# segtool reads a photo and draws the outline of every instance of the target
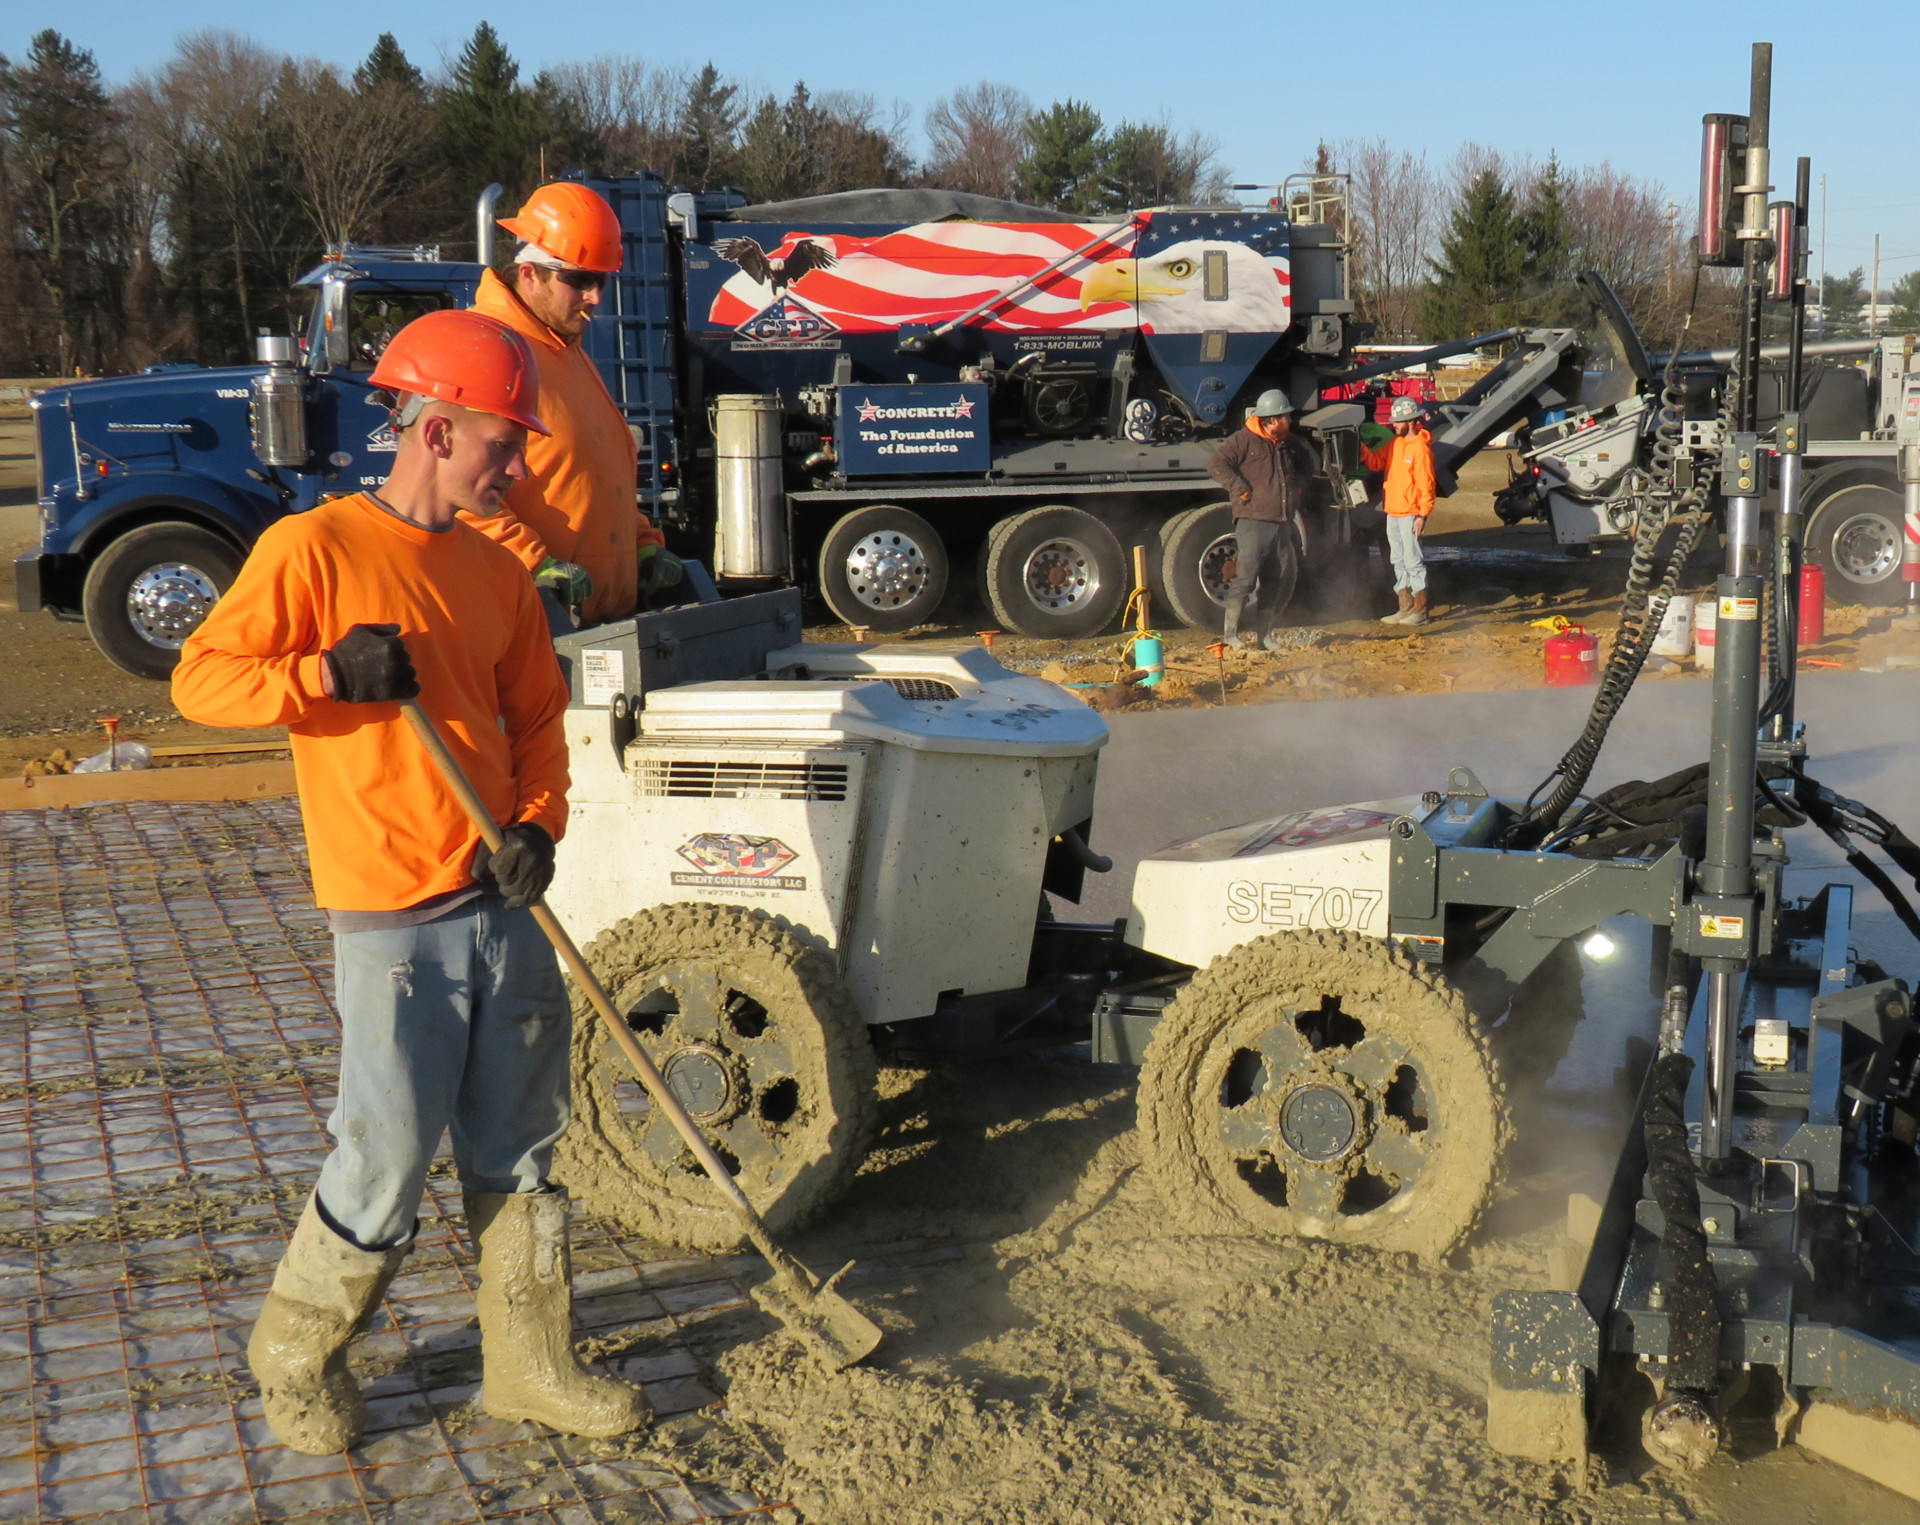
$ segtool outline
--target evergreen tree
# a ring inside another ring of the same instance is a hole
[[[1576,321],[1581,306],[1572,283],[1573,240],[1568,202],[1568,183],[1555,154],[1550,154],[1547,166],[1535,184],[1517,220],[1524,294],[1520,315],[1527,322],[1545,325],[1568,325]]]
[[[769,96],[760,101],[741,133],[738,160],[742,188],[756,201],[778,201],[817,193],[822,190],[818,150],[821,124],[820,115],[804,82],[798,82],[784,104]]]
[[[1019,167],[1020,197],[1035,204],[1078,213],[1096,213],[1113,209],[1113,194],[1102,182],[1110,150],[1099,114],[1088,104],[1070,99],[1054,103],[1027,123],[1027,151]]]
[[[1821,331],[1826,338],[1846,338],[1859,336],[1863,332],[1862,311],[1865,295],[1865,266],[1857,266],[1840,277],[1828,273],[1823,277],[1819,290],[1822,312]]]
[[[16,67],[0,55],[0,138],[4,138],[4,156],[18,186],[18,214],[27,252],[55,313],[60,374],[70,372],[88,314],[120,285],[116,276],[104,268],[97,242],[110,220],[114,170],[122,157],[115,134],[116,115],[91,52],[76,47],[55,30],[44,29],[33,37],[26,62]]]
[[[421,71],[411,63],[391,32],[382,32],[366,59],[355,70],[352,79],[354,89],[363,94],[383,86],[396,86],[412,91],[420,91],[425,87]]]
[[[1508,326],[1519,316],[1526,270],[1519,215],[1511,191],[1497,172],[1486,168],[1474,176],[1455,207],[1441,245],[1441,259],[1431,263],[1432,274],[1423,308],[1424,331],[1435,340],[1459,338]]]
[[[1920,331],[1920,268],[1907,273],[1896,282],[1891,293],[1890,332],[1912,334]]]
[[[706,63],[689,86],[678,120],[680,175],[692,190],[712,190],[726,184],[735,173],[736,137],[746,116],[738,100],[738,86],[726,81],[711,62]]]
[[[437,101],[441,158],[454,196],[471,196],[491,180],[501,182],[511,198],[525,196],[539,179],[539,127],[532,93],[519,83],[519,67],[489,23],[482,21],[463,48],[452,69],[449,83]]]

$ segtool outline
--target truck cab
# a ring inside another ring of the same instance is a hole
[[[86,622],[96,644],[116,665],[139,676],[164,679],[186,637],[233,580],[254,541],[275,519],[384,482],[395,441],[385,411],[374,407],[366,377],[390,333],[425,310],[471,303],[481,267],[440,262],[435,250],[348,249],[334,251],[299,283],[316,293],[306,334],[299,340],[262,335],[256,364],[230,367],[156,366],[137,374],[47,389],[34,397],[41,544],[15,562],[18,608]]]

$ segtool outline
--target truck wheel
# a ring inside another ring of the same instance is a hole
[[[1217,633],[1223,629],[1227,587],[1234,574],[1237,556],[1231,504],[1220,503],[1188,509],[1166,522],[1159,534],[1160,577],[1168,607],[1189,628]],[[1256,592],[1262,607],[1276,620],[1292,601],[1302,557],[1300,531],[1296,521],[1283,541],[1282,568],[1278,588],[1259,587]]]
[[[830,955],[766,912],[711,904],[681,904],[650,909],[608,929],[585,950],[585,956],[640,1042],[774,1234],[795,1230],[837,1200],[864,1158],[873,1125],[876,1069],[872,1045]],[[587,1208],[634,1234],[709,1251],[726,1251],[742,1242],[741,1226],[666,1118],[653,1105],[604,1025],[577,991],[573,994],[572,1124],[555,1151],[555,1173]]]
[[[1508,1128],[1501,1087],[1485,1037],[1456,991],[1379,940],[1341,932],[1275,932],[1227,952],[1195,976],[1161,1018],[1141,1071],[1138,1104],[1144,1156],[1170,1214],[1195,1232],[1313,1238],[1440,1259],[1474,1227],[1496,1187]]]
[[[990,608],[1001,626],[1027,636],[1070,639],[1104,633],[1119,616],[1130,585],[1125,556],[1113,531],[1088,512],[1069,506],[1045,506],[1010,517],[992,530],[985,579]]]
[[[889,505],[875,505],[856,510],[839,519],[827,536],[820,555],[820,589],[831,610],[846,624],[886,632],[905,631],[930,620],[946,594],[950,566],[943,542],[931,524],[915,512]]]
[[[1868,605],[1894,604],[1905,599],[1905,586],[1900,574],[1904,530],[1902,499],[1895,489],[1877,482],[1854,480],[1825,495],[1812,512],[1805,540],[1806,557],[1827,569],[1827,596]]]
[[[236,578],[243,555],[229,543],[205,528],[186,522],[162,522],[138,527],[113,542],[92,563],[83,586],[82,605],[89,634],[100,651],[115,665],[136,676],[163,681],[169,677],[183,643]]]

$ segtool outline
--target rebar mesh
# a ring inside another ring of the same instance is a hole
[[[459,1192],[444,1155],[431,1178],[416,1247],[354,1359],[372,1414],[367,1440],[347,1456],[307,1458],[280,1447],[267,1432],[241,1350],[279,1257],[325,1153],[340,1030],[331,1008],[331,939],[311,901],[297,804],[273,802],[139,804],[0,813],[0,1520],[247,1523],[252,1521],[709,1520],[766,1517],[769,1502],[681,1476],[657,1460],[480,1415],[472,1260],[457,1223]],[[576,1316],[605,1370],[641,1383],[662,1417],[716,1406],[716,1381],[685,1338],[689,1329],[747,1306],[740,1261],[665,1254],[582,1219],[576,1227]]]

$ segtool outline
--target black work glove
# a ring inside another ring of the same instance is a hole
[[[498,851],[489,852],[483,841],[477,850],[474,870],[475,878],[499,891],[509,908],[523,908],[542,896],[554,875],[555,844],[551,836],[539,825],[528,822],[507,827],[502,831],[503,845]]]
[[[353,625],[344,637],[322,655],[333,680],[333,698],[348,703],[373,703],[416,698],[420,691],[414,670],[396,624],[361,624]]]

